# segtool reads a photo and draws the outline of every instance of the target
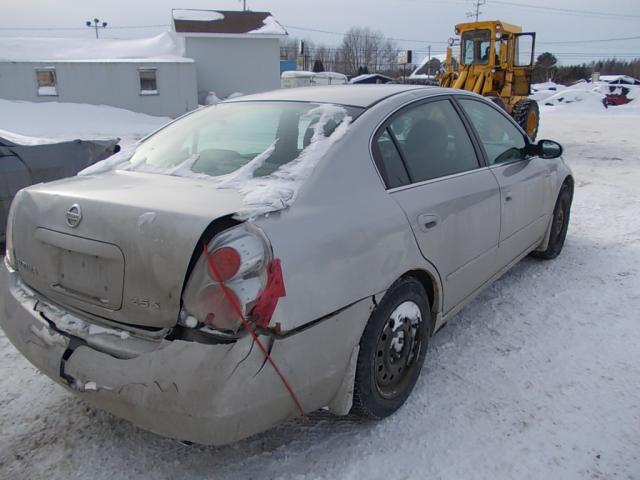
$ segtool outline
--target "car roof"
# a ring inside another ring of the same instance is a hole
[[[262,93],[236,97],[224,102],[263,101],[292,101],[322,103],[331,103],[341,105],[367,108],[388,97],[410,91],[422,90],[433,94],[444,93],[450,90],[444,88],[413,85],[389,84],[380,84],[358,85],[350,84],[348,85],[316,86],[281,89]]]

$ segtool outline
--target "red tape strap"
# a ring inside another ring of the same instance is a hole
[[[242,312],[239,304],[236,300],[234,295],[227,286],[215,266],[208,251],[206,244],[203,251],[210,272],[220,285],[228,302],[241,321],[245,329],[259,348],[282,382],[299,410],[304,422],[307,423],[308,419],[297,396],[266,349],[253,330]],[[272,302],[274,310],[278,296],[284,296],[284,287],[279,260],[276,259],[272,262],[277,262],[274,267],[279,274],[279,281],[280,287],[272,287],[272,292],[269,296],[270,299],[265,301],[261,309],[261,315],[266,314],[271,308]],[[266,316],[259,317],[263,320],[266,318],[270,319],[272,317]],[[259,301],[255,308],[261,305]],[[276,295],[281,291],[282,295]],[[269,287],[269,281],[266,286]]]

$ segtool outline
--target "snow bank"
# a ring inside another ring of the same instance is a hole
[[[209,91],[204,101],[204,105],[213,105],[217,104],[221,102],[221,100],[214,91]]]
[[[540,102],[553,95],[559,91],[568,88],[564,85],[558,84],[554,82],[550,81],[537,84],[532,84],[531,87],[532,94],[529,97],[539,102]]]
[[[201,21],[218,21],[224,19],[224,15],[218,11],[208,10],[180,9],[175,9],[172,11],[173,19],[176,20]]]
[[[117,39],[55,38],[31,37],[26,38],[6,37],[0,37],[0,60],[17,61],[40,61],[67,60],[71,61],[84,60],[146,59],[157,61],[167,60],[174,61],[193,61],[184,57],[185,52],[183,40],[173,32],[165,32],[159,35],[148,38],[123,40]]]
[[[51,138],[35,137],[18,134],[17,133],[2,129],[0,129],[0,137],[14,143],[21,145],[36,145],[58,143],[65,140]]]
[[[273,16],[269,15],[263,21],[263,26],[257,29],[252,30],[246,33],[253,34],[263,34],[282,35],[286,35],[287,33],[283,27]]]
[[[619,86],[610,85],[608,82],[581,82],[568,87],[554,84],[557,90],[545,89],[535,91],[535,84],[532,88],[534,92],[531,97],[539,102],[543,111],[553,111],[569,113],[593,113],[612,112],[612,114],[640,114],[640,104],[637,99],[626,105],[611,106],[606,110],[603,104],[603,100],[607,94],[623,94],[623,88],[628,90],[627,97],[633,100],[640,98],[640,86],[629,85]]]
[[[109,106],[71,103],[11,101],[0,99],[0,129],[7,129],[15,138],[36,137],[27,140],[31,142],[49,143],[54,139],[60,140],[121,138],[127,144],[136,141],[170,121],[169,117],[157,117]],[[4,136],[4,132],[0,132],[0,136]]]

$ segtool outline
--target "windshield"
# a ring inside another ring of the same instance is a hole
[[[282,166],[298,158],[303,150],[314,140],[329,137],[340,123],[347,117],[355,118],[362,110],[352,107],[341,107],[333,105],[296,102],[234,102],[220,104],[199,110],[168,126],[141,143],[130,160],[133,170],[166,172],[173,174],[178,170],[215,177],[227,175],[252,162],[252,177],[268,176]]]
[[[488,64],[490,59],[491,37],[491,32],[488,30],[479,30],[462,33],[462,63],[466,65],[477,64]]]

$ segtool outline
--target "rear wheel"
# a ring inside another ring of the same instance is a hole
[[[517,102],[514,106],[512,112],[512,116],[515,120],[529,136],[533,141],[536,138],[539,126],[539,106],[535,100],[525,99]]]
[[[430,311],[426,293],[420,282],[408,276],[393,285],[373,312],[361,339],[355,379],[353,408],[352,412],[367,418],[380,419],[390,415],[403,405],[413,388],[419,376],[426,352],[430,333]]]
[[[559,255],[563,247],[567,233],[570,215],[571,197],[569,186],[565,184],[562,187],[555,205],[548,245],[545,251],[536,251],[532,252],[532,256],[538,258],[547,260],[555,258]]]

